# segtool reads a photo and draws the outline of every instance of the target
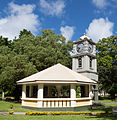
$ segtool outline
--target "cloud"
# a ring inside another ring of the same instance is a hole
[[[105,8],[108,4],[107,0],[92,0],[92,2],[96,7],[100,9]]]
[[[12,2],[11,3],[10,2],[8,6],[9,14],[9,15],[4,18],[1,18],[0,21],[0,35],[2,35],[4,37],[8,37],[10,39],[14,39],[15,36],[18,37],[19,33],[22,29],[26,29],[31,31],[33,34],[37,34],[35,33],[38,32],[38,28],[40,25],[40,23],[38,19],[38,16],[33,13],[33,11],[35,7],[35,5],[28,4],[18,5]]]
[[[60,30],[62,35],[66,38],[66,43],[69,39],[70,41],[74,33],[74,27],[66,26],[65,27],[61,27]]]
[[[108,20],[108,18],[104,19],[105,18],[99,18],[101,19],[96,19],[92,20],[92,21],[89,25],[88,29],[86,29],[86,33],[88,37],[89,36],[94,42],[98,42],[99,39],[105,38],[111,36],[113,33],[112,34],[114,23]]]
[[[47,15],[56,16],[61,16],[64,12],[65,5],[64,0],[59,0],[48,2],[45,0],[40,0],[40,2],[41,12]]]

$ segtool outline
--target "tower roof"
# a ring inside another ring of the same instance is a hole
[[[88,41],[92,43],[92,44],[96,44],[97,43],[93,42],[93,40],[89,37],[85,35],[85,32],[84,35],[79,38],[78,40],[73,42],[75,44],[80,43],[87,40]]]
[[[40,83],[57,83],[58,80],[61,83],[65,82],[69,83],[73,82],[71,83],[75,82],[76,84],[76,82],[89,83],[93,83],[95,84],[96,82],[82,75],[81,74],[74,71],[66,67],[59,63],[60,64],[57,64],[42,71],[32,75],[16,82],[19,84],[21,84],[31,82],[35,83],[40,81]]]
[[[85,32],[84,35],[79,38],[83,40],[84,39],[91,39],[87,36],[86,36]]]

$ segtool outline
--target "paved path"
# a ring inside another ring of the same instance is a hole
[[[113,107],[112,110],[114,114],[117,114],[117,107]]]
[[[9,112],[1,111],[0,110],[0,115],[7,115],[8,113]]]
[[[25,115],[25,112],[15,112],[12,114],[17,115]],[[5,111],[0,111],[0,115],[7,115],[9,113]]]
[[[17,115],[25,115],[25,112],[15,112],[12,114]]]
[[[117,107],[112,107],[113,114],[117,114]],[[108,103],[104,103],[104,105],[115,104],[117,104],[117,102],[112,102]]]

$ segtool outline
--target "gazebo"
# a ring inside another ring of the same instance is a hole
[[[96,82],[64,66],[59,63],[42,71],[25,78],[21,80],[17,81],[17,84],[22,85],[22,99],[21,97],[23,107],[48,108],[61,108],[85,106],[92,105],[92,85],[95,85],[96,83]],[[79,98],[77,95],[77,90],[78,86],[79,87],[81,91],[79,94]]]

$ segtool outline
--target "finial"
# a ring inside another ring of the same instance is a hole
[[[85,37],[85,32],[84,35]]]

